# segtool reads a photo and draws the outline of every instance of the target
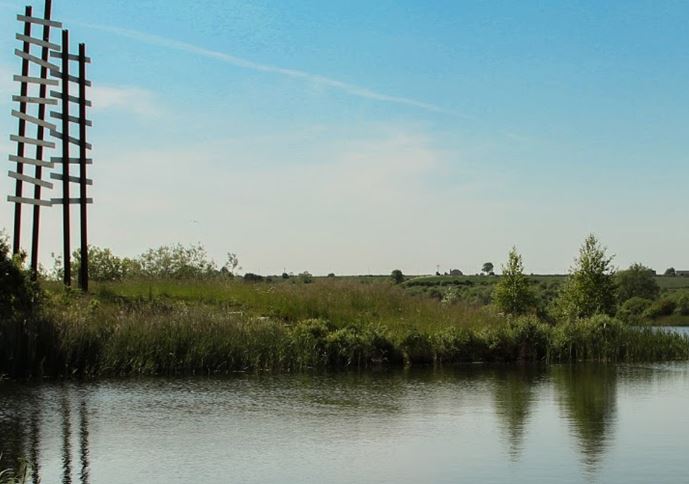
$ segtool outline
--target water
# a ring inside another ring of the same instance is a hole
[[[689,326],[668,326],[664,327],[657,327],[660,329],[667,331],[675,332],[681,334],[689,336]]]
[[[689,482],[689,363],[628,366],[581,365],[575,367],[555,366],[541,369],[464,367],[457,369],[326,375],[243,376],[221,379],[157,379],[106,381],[84,384],[0,385],[0,444],[6,465],[17,456],[26,456],[44,483],[433,483],[480,482],[570,483],[591,482],[610,483]]]

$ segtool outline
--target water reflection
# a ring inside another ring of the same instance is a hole
[[[515,462],[519,459],[524,440],[525,431],[535,398],[537,385],[544,371],[533,367],[523,367],[525,368],[510,369],[504,368],[496,371],[494,389],[495,411],[501,423],[501,426],[507,437],[510,458]]]
[[[237,482],[262,482],[273,459],[277,473],[294,461],[316,455],[303,468],[335,460],[350,453],[359,461],[356,468],[406,465],[430,475],[445,464],[449,474],[437,474],[439,482],[463,481],[478,482],[487,475],[469,474],[474,469],[494,469],[507,479],[527,468],[535,473],[521,477],[536,477],[546,464],[571,461],[567,482],[591,481],[593,472],[602,483],[618,434],[635,436],[628,406],[619,403],[636,397],[639,388],[648,395],[667,394],[668,388],[689,398],[689,366],[678,372],[656,367],[645,369],[599,365],[580,365],[569,367],[464,367],[456,369],[317,375],[245,376],[227,379],[161,379],[33,386],[0,384],[0,452],[5,453],[0,467],[14,465],[25,458],[33,471],[28,482],[88,483],[93,482],[130,482],[142,472],[141,482],[184,482],[181,476],[190,466],[216,473],[211,476],[198,475],[198,482],[211,482],[231,469],[245,472]],[[380,453],[384,460],[367,460],[370,449]],[[677,432],[689,431],[679,418]],[[354,469],[343,465],[338,476]],[[552,452],[544,464],[543,451]],[[675,443],[679,453],[689,450]],[[269,479],[263,481],[287,482],[291,480]]]
[[[607,444],[614,439],[617,398],[617,367],[610,365],[577,365],[579,366],[558,367],[553,370],[552,376],[560,403],[572,430],[578,440],[583,460],[591,472],[595,470],[605,452]]]
[[[21,469],[23,463],[28,466],[28,482],[35,484],[45,482],[42,476],[42,450],[47,444],[44,433],[50,434],[55,422],[46,421],[45,415],[59,418],[59,440],[62,483],[73,484],[73,428],[72,409],[76,402],[79,406],[78,436],[80,467],[79,484],[89,483],[89,431],[88,408],[86,399],[82,397],[75,399],[68,385],[57,388],[52,386],[40,387],[23,387],[15,385],[3,385],[0,389],[0,453],[3,457],[0,463],[0,468]]]

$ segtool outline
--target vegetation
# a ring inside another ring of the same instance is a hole
[[[628,326],[653,318],[689,316],[689,293],[664,293],[654,300],[635,295],[623,301],[614,319],[619,288],[626,287],[629,294],[646,294],[649,273],[641,266],[633,266],[628,274],[614,275],[608,258],[593,235],[586,240],[570,276],[530,277],[524,274],[521,256],[513,249],[500,277],[412,278],[406,281],[401,271],[395,270],[390,277],[314,277],[306,271],[297,277],[264,276],[248,273],[242,278],[232,276],[237,264],[236,256],[219,271],[201,247],[184,248],[180,246],[153,250],[127,264],[105,249],[93,252],[100,281],[93,284],[93,294],[85,295],[45,281],[43,293],[31,283],[19,261],[10,259],[6,242],[0,251],[3,289],[0,305],[0,374],[23,377],[36,376],[179,374],[207,374],[254,370],[296,371],[313,368],[363,368],[385,365],[448,364],[468,362],[517,362],[632,361],[689,358],[689,339],[678,334]],[[136,268],[122,272],[120,266]]]
[[[392,271],[391,276],[391,277],[395,284],[400,284],[405,281],[403,280],[405,279],[403,274],[401,270],[397,269]]]
[[[617,288],[617,298],[620,305],[632,298],[640,298],[650,300],[656,299],[660,293],[660,288],[655,279],[655,275],[654,271],[638,263],[634,263],[627,270],[618,272],[615,277]]]
[[[570,320],[580,318],[589,318],[597,314],[613,315],[616,311],[616,305],[614,271],[612,264],[612,257],[607,256],[606,249],[602,247],[594,235],[589,235],[580,249],[578,257],[562,290],[558,303],[558,308],[561,315]]]
[[[519,315],[527,313],[534,305],[535,300],[527,279],[523,272],[523,264],[521,255],[517,253],[516,248],[512,248],[508,255],[508,260],[507,265],[502,267],[502,276],[496,285],[494,295],[495,303],[499,310],[507,314],[514,315]]]

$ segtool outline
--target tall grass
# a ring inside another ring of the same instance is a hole
[[[33,347],[25,371],[33,375],[72,376],[186,374],[212,374],[242,371],[299,371],[315,368],[360,368],[428,364],[442,365],[471,362],[511,362],[637,361],[689,359],[689,338],[678,334],[630,327],[605,316],[551,326],[531,316],[511,320],[486,310],[462,304],[447,304],[410,295],[394,285],[322,280],[313,284],[248,284],[239,282],[209,283],[132,283],[100,286],[95,297],[68,292],[50,291],[38,320],[31,323]]]

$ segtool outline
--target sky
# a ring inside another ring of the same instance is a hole
[[[528,273],[565,273],[587,233],[596,233],[621,268],[638,261],[661,271],[668,267],[689,269],[688,179],[689,173],[689,3],[682,1],[524,1],[356,0],[321,2],[301,0],[115,1],[54,0],[54,18],[66,23],[74,42],[86,42],[94,64],[90,65],[94,154],[90,242],[130,257],[160,245],[201,243],[219,264],[227,252],[237,253],[244,271],[266,274],[308,271],[315,274],[430,273],[457,268],[475,274],[489,260],[499,269],[512,245],[518,247]],[[15,152],[8,136],[16,132],[11,96],[19,92],[11,77],[20,67],[13,33],[21,27],[15,18],[26,2],[0,0],[0,134],[0,157]],[[60,208],[44,210],[40,262],[50,267],[52,254],[61,251]],[[14,186],[5,175],[0,178],[0,227],[11,230],[14,206],[4,201]],[[27,209],[23,246],[28,250],[30,221]]]

